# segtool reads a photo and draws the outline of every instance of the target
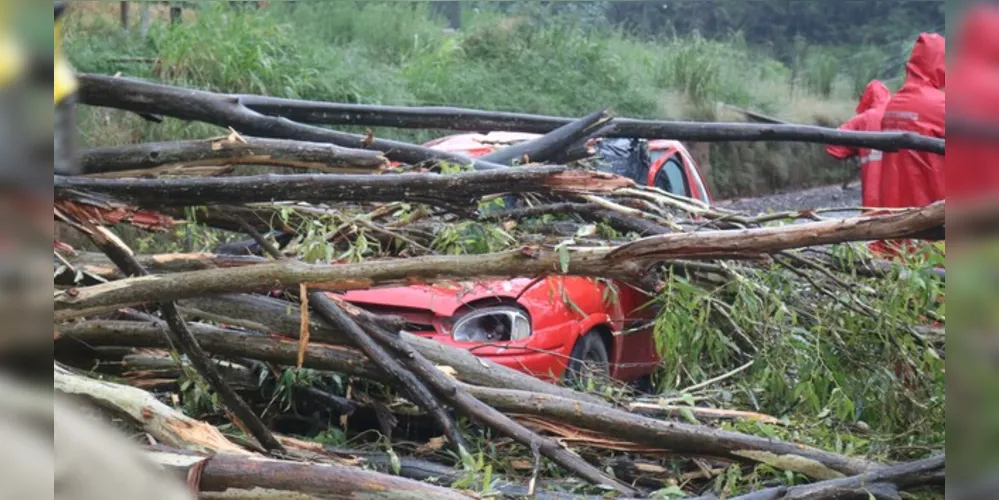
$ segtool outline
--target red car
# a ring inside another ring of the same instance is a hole
[[[534,278],[382,288],[347,292],[340,297],[376,313],[400,315],[407,320],[409,332],[466,349],[479,356],[544,379],[558,380],[587,366],[595,365],[617,380],[630,381],[650,375],[659,361],[652,336],[653,307],[649,305],[651,296],[625,283],[576,276],[547,276]],[[607,171],[621,173],[671,192],[711,203],[711,197],[691,156],[680,142],[661,140],[648,142],[625,139],[601,140],[598,149],[611,161]],[[426,146],[473,156],[480,156],[506,145],[534,138],[535,134],[494,133],[487,134],[463,134],[430,141]]]

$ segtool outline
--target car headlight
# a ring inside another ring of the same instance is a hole
[[[511,306],[494,306],[471,311],[456,321],[452,330],[452,336],[455,341],[462,342],[491,342],[517,340],[529,337],[532,332],[530,320],[526,312]]]

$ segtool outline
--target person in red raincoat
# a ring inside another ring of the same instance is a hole
[[[879,207],[880,181],[880,175],[882,152],[873,149],[838,145],[828,145],[825,150],[829,155],[837,159],[842,160],[853,157],[860,157],[862,202],[863,207]],[[856,115],[839,127],[840,130],[873,132],[880,131],[883,112],[891,96],[889,89],[880,81],[875,79],[868,83],[856,108]]]
[[[963,121],[980,130],[987,127],[997,130],[999,123],[999,73],[996,69],[999,65],[999,6],[990,4],[977,4],[969,9],[961,21],[960,34],[951,70],[953,86],[949,103],[951,117],[957,122]],[[999,193],[999,143],[995,136],[991,138],[966,136],[964,131],[957,130],[952,133],[947,145],[948,170],[947,179],[948,205],[952,200],[958,205],[977,202]]]
[[[883,131],[904,131],[942,139],[945,134],[945,38],[939,34],[921,33],[915,43],[906,66],[906,73],[904,85],[889,101],[884,111],[881,127]],[[886,153],[883,157],[880,196],[881,207],[914,207],[923,206],[945,198],[944,155],[935,153],[905,149]]]
[[[936,138],[945,138],[945,40],[943,36],[933,33],[922,33],[916,40],[907,63],[905,80],[901,89],[890,99],[883,112],[881,130],[886,132],[895,131],[909,132]],[[944,155],[930,152],[903,149],[883,154],[878,202],[881,207],[898,208],[921,207],[945,198],[945,184]],[[907,253],[918,250],[917,242],[905,240],[888,243],[877,241],[870,246],[874,252],[890,258],[903,250]]]

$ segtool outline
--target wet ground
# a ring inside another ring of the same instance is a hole
[[[754,198],[744,198],[718,201],[716,204],[721,207],[751,213],[761,213],[808,209],[835,208],[851,208],[859,206],[861,202],[860,183],[852,183],[845,189],[839,184],[794,191]],[[846,209],[842,211],[823,213],[823,217],[842,217],[854,215],[858,211]]]

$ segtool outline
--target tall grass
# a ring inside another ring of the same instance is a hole
[[[642,42],[609,27],[529,15],[509,15],[486,9],[465,12],[460,33],[446,32],[443,21],[432,18],[425,3],[298,2],[296,7],[278,4],[262,9],[230,9],[226,3],[205,4],[179,25],[156,21],[145,40],[121,32],[111,12],[70,19],[65,49],[79,71],[127,74],[213,90],[332,101],[406,105],[446,105],[576,116],[604,107],[619,115],[647,118],[715,119],[717,102],[738,104],[791,120],[837,124],[851,115],[855,97],[848,85],[822,85],[816,90],[793,92],[792,69],[744,44],[737,34],[725,42],[707,40],[695,34]],[[745,195],[837,180],[840,170],[814,146],[805,153],[785,145],[711,145],[709,181],[717,196]],[[87,109],[81,116],[84,139],[90,144],[193,136],[206,131],[206,127],[170,123],[159,127]],[[421,142],[435,133],[379,129],[378,135]],[[806,66],[806,74],[828,72],[830,65]],[[119,133],[91,132],[109,126]],[[133,60],[155,57],[156,64]]]

